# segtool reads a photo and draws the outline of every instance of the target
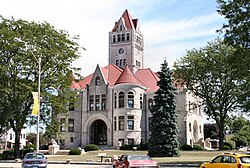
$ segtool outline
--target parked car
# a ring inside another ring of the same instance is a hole
[[[250,155],[246,153],[237,153],[239,154],[233,153],[223,153],[223,154],[216,156],[212,161],[205,163],[201,164],[200,167],[201,168],[250,168]]]
[[[44,155],[43,153],[37,153],[33,152],[35,153],[28,153],[25,155],[23,160],[22,161],[22,168],[47,168],[48,163],[47,159]]]
[[[145,168],[143,167],[152,168],[158,168],[160,167],[158,163],[152,160],[149,156],[145,155],[135,155],[125,154],[127,155],[122,155],[119,159],[113,162],[113,168],[134,168],[132,167],[139,168]]]

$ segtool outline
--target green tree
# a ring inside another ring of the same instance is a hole
[[[161,70],[159,73],[159,77],[160,79],[157,84],[159,87],[154,98],[154,104],[151,110],[152,116],[150,122],[150,130],[151,132],[149,142],[149,146],[148,155],[155,157],[168,157],[177,156],[179,153],[178,149],[179,145],[178,140],[177,117],[176,107],[175,94],[176,89],[174,88],[173,84],[172,71],[168,67],[166,60],[161,66]]]
[[[237,118],[237,116],[233,116],[230,121],[229,124],[230,129],[233,134],[239,132],[241,129],[242,128],[246,125],[249,125],[250,124],[248,120],[242,116],[238,116]]]
[[[244,92],[242,92],[242,86],[240,82],[238,82],[238,67],[234,67],[231,63],[235,53],[235,48],[227,45],[221,40],[217,38],[214,42],[208,43],[208,45],[198,50],[196,49],[187,52],[186,56],[183,57],[174,65],[176,78],[183,80],[183,82],[192,93],[200,98],[204,107],[204,111],[208,117],[214,120],[216,125],[219,132],[219,146],[221,150],[223,147],[223,143],[225,128],[227,122],[229,118],[229,114],[237,110],[241,110],[238,103],[239,99]]]
[[[250,125],[245,125],[236,133],[235,133],[231,139],[234,141],[235,141],[236,145],[236,147],[245,146],[249,145],[250,143]]]
[[[250,74],[249,76],[250,68],[250,56],[249,58],[250,52],[250,35],[249,31],[250,27],[250,0],[217,0],[218,4],[218,13],[225,17],[228,21],[228,23],[224,24],[219,32],[224,33],[225,39],[227,43],[236,47],[237,51],[234,58],[235,62],[232,62],[233,65],[238,67],[240,70],[238,74],[238,80],[239,80],[246,85],[242,88],[244,93],[241,98],[241,103],[245,109],[245,111],[250,111]]]
[[[77,43],[78,36],[72,37],[65,31],[57,30],[48,23],[38,23],[25,21],[20,19],[16,20],[13,18],[7,19],[0,16],[0,84],[0,111],[1,117],[0,125],[9,124],[15,132],[15,156],[18,157],[19,141],[21,130],[28,121],[28,118],[35,121],[36,117],[31,117],[31,111],[33,102],[32,91],[37,91],[38,85],[38,63],[37,59],[41,57],[41,104],[40,119],[43,124],[48,124],[47,129],[51,128],[50,130],[52,134],[58,131],[55,115],[60,114],[64,114],[68,111],[66,106],[72,93],[69,89],[72,79],[72,70],[77,70],[71,66],[72,62],[79,57],[79,46]],[[47,93],[46,89],[50,87],[57,88],[57,96]]]

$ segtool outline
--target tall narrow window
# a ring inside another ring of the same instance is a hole
[[[126,63],[126,59],[123,59],[123,64],[125,67]]]
[[[100,77],[98,75],[95,79],[95,85],[100,85]]]
[[[131,40],[130,39],[130,36],[128,32],[127,34],[127,41]]]
[[[119,108],[124,108],[124,92],[120,92],[119,95]]]
[[[114,129],[116,132],[117,128],[117,117],[115,115],[114,120]]]
[[[70,137],[70,142],[74,142],[74,137]]]
[[[117,42],[120,42],[121,40],[121,36],[119,34],[117,37]]]
[[[94,95],[90,95],[89,98],[89,111],[93,111],[94,109]]]
[[[122,41],[125,41],[125,34],[122,34]]]
[[[119,66],[119,60],[116,60],[116,65]]]
[[[61,118],[60,121],[60,130],[61,132],[65,132],[65,118]]]
[[[106,110],[106,96],[107,95],[103,94],[101,96],[101,110]]]
[[[127,119],[128,130],[134,130],[134,116],[128,116]]]
[[[133,92],[129,92],[128,95],[127,99],[128,103],[128,107],[130,108],[134,108],[134,93]]]
[[[154,100],[150,99],[148,101],[148,109],[150,110],[153,106],[153,101]]]
[[[122,61],[124,60],[120,59],[120,66],[122,66]]]
[[[74,132],[74,120],[75,119],[72,118],[68,119],[68,132]]]
[[[117,108],[117,94],[115,92],[114,99],[114,108]]]
[[[119,116],[119,130],[124,130],[124,116]]]
[[[120,26],[120,31],[122,31],[122,26]]]
[[[116,43],[116,35],[113,35],[113,43]]]
[[[95,110],[100,110],[100,95],[95,95]]]
[[[140,94],[140,109],[142,109],[143,101],[143,96],[144,95]]]

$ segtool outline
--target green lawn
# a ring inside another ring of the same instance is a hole
[[[86,152],[85,154],[79,155],[48,155],[48,160],[51,161],[61,161],[65,162],[67,159],[71,159],[72,162],[77,161],[85,162],[88,160],[98,161],[102,160],[98,157],[98,153],[106,153],[106,157],[108,157],[112,158],[113,155],[121,156],[123,154],[147,154],[147,151],[136,151],[116,150],[104,150],[102,151],[96,151]],[[164,163],[176,162],[174,163],[183,162],[198,163],[211,160],[213,158],[217,155],[222,153],[225,151],[181,151],[181,156],[177,157],[156,157],[152,159],[160,163]]]

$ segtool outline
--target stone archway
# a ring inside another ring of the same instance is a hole
[[[107,145],[107,127],[106,123],[102,120],[99,119],[99,120],[94,121],[91,126],[90,137],[90,142],[97,145]]]
[[[193,124],[193,133],[194,143],[198,141],[198,125],[196,119]]]

